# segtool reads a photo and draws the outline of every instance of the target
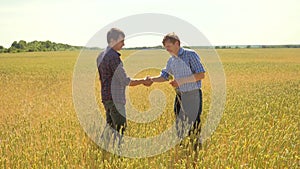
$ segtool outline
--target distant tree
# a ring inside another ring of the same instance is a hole
[[[184,48],[191,49],[189,46],[183,46]]]
[[[54,44],[50,41],[48,39],[45,43],[45,49],[46,47],[49,51],[53,45]]]
[[[22,40],[20,40],[18,44],[19,49],[25,49],[27,45],[26,41]]]
[[[18,42],[16,41],[14,41],[11,46],[12,47],[19,48]]]
[[[13,46],[11,46],[7,51],[10,53],[16,53],[17,52],[17,48],[16,48]]]
[[[2,46],[0,46],[0,53],[3,53],[5,48]]]
[[[251,48],[251,45],[247,45],[246,48]]]

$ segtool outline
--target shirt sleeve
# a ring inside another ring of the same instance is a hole
[[[127,75],[125,70],[124,69],[123,64],[120,58],[116,56],[115,58],[114,56],[110,63],[111,68],[114,73],[113,77],[117,79],[122,86],[126,86],[129,85],[129,84],[131,80]]]
[[[170,74],[173,74],[171,70],[171,58],[170,58],[167,63],[166,67],[161,71],[161,75],[159,75],[167,80],[169,79]]]
[[[200,58],[196,52],[191,52],[190,59],[190,65],[192,73],[196,73],[205,72],[205,70],[200,60]]]

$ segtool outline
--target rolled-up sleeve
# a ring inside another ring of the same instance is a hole
[[[172,74],[171,67],[171,58],[170,58],[167,63],[166,67],[162,70],[160,76],[166,79],[167,81],[169,78],[170,74]]]
[[[191,71],[194,73],[206,72],[205,71],[205,70],[200,60],[200,58],[196,52],[191,52],[191,54],[189,58],[190,58],[189,62],[190,62]]]

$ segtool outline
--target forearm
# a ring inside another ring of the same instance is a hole
[[[145,86],[149,86],[154,82],[163,82],[167,81],[166,79],[160,76],[156,76],[158,77],[149,77],[149,79],[145,78],[147,79],[131,79],[130,84],[129,82],[129,86],[136,86],[142,84],[147,85]]]
[[[196,82],[200,80],[204,79],[205,75],[202,71],[201,73],[197,73],[187,77],[176,79],[175,79],[178,83],[178,84],[182,85],[183,84],[189,83]]]
[[[164,82],[169,81],[165,79],[165,78],[161,76],[156,76],[158,77],[153,77],[150,79],[154,82]]]
[[[142,84],[143,84],[147,81],[144,79],[131,79],[130,84],[129,82],[129,86],[136,86]]]

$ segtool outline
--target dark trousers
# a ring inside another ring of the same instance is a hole
[[[122,141],[123,135],[127,125],[126,124],[126,118],[125,105],[123,104],[114,103],[113,101],[106,101],[104,102],[103,102],[106,112],[106,121],[107,123],[105,128],[101,136],[101,138],[103,142],[105,147],[107,148],[111,139],[112,135],[114,136],[113,142],[113,146],[114,146],[116,141],[118,142],[118,145],[119,147]]]
[[[114,101],[107,101],[103,103],[106,111],[106,121],[108,125],[121,134],[123,134],[125,130],[126,126],[126,118],[125,109],[125,105],[120,104],[116,104],[112,102]]]

